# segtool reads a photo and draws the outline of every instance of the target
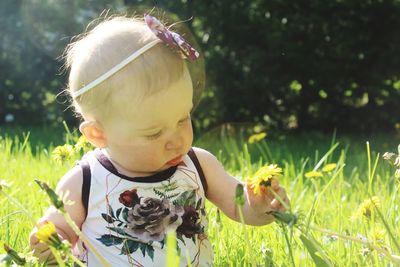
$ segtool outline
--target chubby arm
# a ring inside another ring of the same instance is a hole
[[[266,212],[271,211],[284,211],[285,209],[279,201],[275,199],[271,192],[261,196],[255,196],[243,182],[228,174],[220,162],[212,154],[205,150],[198,148],[193,148],[198,158],[208,185],[208,190],[206,194],[207,198],[220,209],[230,218],[236,221],[240,222],[240,218],[237,206],[234,201],[236,189],[236,186],[240,183],[244,184],[245,203],[243,207],[243,214],[245,223],[251,225],[264,225],[274,221],[274,217]],[[288,203],[287,197],[284,189],[278,185],[273,190],[283,199]]]
[[[65,209],[79,228],[80,228],[85,218],[85,209],[82,203],[81,197],[83,174],[80,166],[76,166],[69,171],[62,177],[57,186],[56,191],[58,195],[68,193],[67,199],[74,203],[71,205],[65,205]],[[65,220],[61,213],[59,213],[55,207],[51,206],[47,210],[42,218],[38,221],[37,225],[40,226],[46,221],[51,221],[55,226],[60,237],[69,241],[74,246],[79,238]],[[40,260],[44,260],[50,255],[50,251],[47,246],[39,241],[35,235],[38,229],[35,227],[30,234],[29,240],[31,248],[36,256],[38,256]]]

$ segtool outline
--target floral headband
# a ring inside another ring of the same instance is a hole
[[[169,28],[166,28],[161,22],[151,15],[145,14],[144,16],[144,20],[147,25],[151,30],[159,39],[152,41],[133,53],[118,64],[113,67],[105,73],[100,76],[85,86],[78,90],[72,93],[72,97],[75,98],[85,93],[96,86],[101,83],[120,70],[135,59],[158,43],[162,41],[169,47],[180,54],[183,59],[195,60],[199,57],[199,53],[179,34],[169,30]]]

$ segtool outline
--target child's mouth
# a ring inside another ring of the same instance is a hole
[[[182,163],[182,156],[180,156],[182,155],[178,156],[175,158],[167,162],[167,165],[169,165],[173,166],[178,165],[181,161]]]

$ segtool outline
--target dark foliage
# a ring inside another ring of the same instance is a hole
[[[331,131],[335,127],[342,130],[361,132],[393,129],[400,121],[400,31],[400,0],[339,1],[277,1],[242,0],[192,1],[71,1],[67,6],[61,1],[26,1],[2,1],[0,9],[0,32],[2,39],[0,46],[0,123],[5,123],[12,113],[17,124],[41,124],[63,120],[76,123],[70,112],[64,112],[68,105],[60,103],[66,101],[61,97],[55,98],[65,84],[65,74],[59,75],[62,62],[55,60],[72,36],[83,31],[87,22],[99,15],[102,9],[126,6],[134,9],[139,4],[159,7],[177,14],[183,20],[192,17],[187,23],[195,35],[204,53],[207,70],[207,84],[203,99],[195,115],[195,125],[199,130],[224,122],[258,122],[265,125],[282,129],[315,129]],[[41,23],[30,20],[39,14],[44,18]],[[28,2],[34,3],[27,7],[23,4]]]

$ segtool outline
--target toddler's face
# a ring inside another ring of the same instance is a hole
[[[192,83],[189,76],[175,83],[168,88],[146,98],[139,103],[132,103],[132,115],[126,120],[116,118],[106,127],[105,132],[107,140],[107,148],[108,152],[117,163],[127,170],[141,174],[148,174],[164,170],[179,163],[184,155],[188,152],[191,147],[193,139],[193,135],[190,114],[192,107]]]

